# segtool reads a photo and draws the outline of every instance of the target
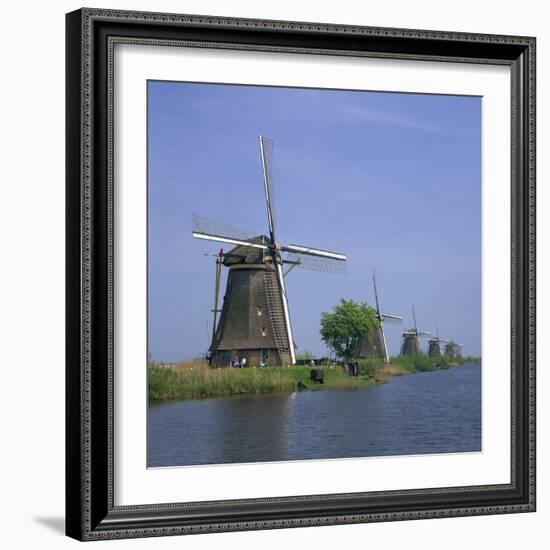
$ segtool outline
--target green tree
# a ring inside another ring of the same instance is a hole
[[[334,351],[336,355],[347,363],[358,356],[362,339],[369,339],[372,331],[380,326],[374,309],[367,304],[350,300],[341,299],[340,304],[334,307],[332,313],[323,312],[321,318],[321,336],[326,345]]]

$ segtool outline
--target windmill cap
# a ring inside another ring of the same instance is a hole
[[[228,266],[243,264],[253,264],[264,263],[265,251],[255,247],[248,247],[243,245],[239,245],[224,253],[223,265]],[[252,243],[263,244],[268,241],[268,237],[264,235],[262,235],[246,240]]]

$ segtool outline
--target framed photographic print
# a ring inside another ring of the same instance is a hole
[[[67,535],[88,540],[534,511],[535,507],[535,38],[87,9],[67,14]]]

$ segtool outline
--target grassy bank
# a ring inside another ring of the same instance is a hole
[[[450,359],[446,356],[430,357],[424,354],[416,354],[418,355],[392,357],[390,361],[393,364],[399,366],[404,373],[426,372],[438,370],[442,369],[446,369],[464,364],[481,364],[481,358],[477,357],[472,357],[456,358]]]
[[[406,356],[398,356],[391,359],[392,364],[395,364],[402,368],[406,373],[423,372],[428,372],[437,370],[450,368],[452,364],[448,358],[444,356],[434,357],[432,358],[423,354],[416,354],[418,355]]]
[[[172,369],[149,366],[149,400],[168,400],[198,398],[244,394],[257,394],[296,391],[299,382],[304,384],[308,390],[329,389],[351,389],[378,382],[379,380],[366,374],[351,378],[341,367],[324,367],[324,384],[315,383],[310,380],[311,368],[301,366],[283,367],[249,368],[240,369],[236,368],[213,369],[207,368],[178,368]]]
[[[149,366],[149,401],[174,400],[226,396],[243,394],[288,393],[296,391],[299,385],[304,385],[306,390],[339,389],[354,389],[369,385],[387,382],[390,377],[449,368],[459,363],[451,363],[446,357],[430,358],[425,355],[392,357],[390,364],[386,364],[380,359],[363,360],[358,363],[358,376],[350,376],[341,366],[323,367],[324,377],[324,384],[315,383],[310,380],[311,368],[303,366],[283,367],[210,369],[205,362],[196,361],[185,363],[178,363],[172,368],[161,367],[153,364]]]

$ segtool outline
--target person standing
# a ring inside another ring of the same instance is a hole
[[[246,366],[247,361],[246,357],[243,357],[241,361],[241,368],[245,368]]]

